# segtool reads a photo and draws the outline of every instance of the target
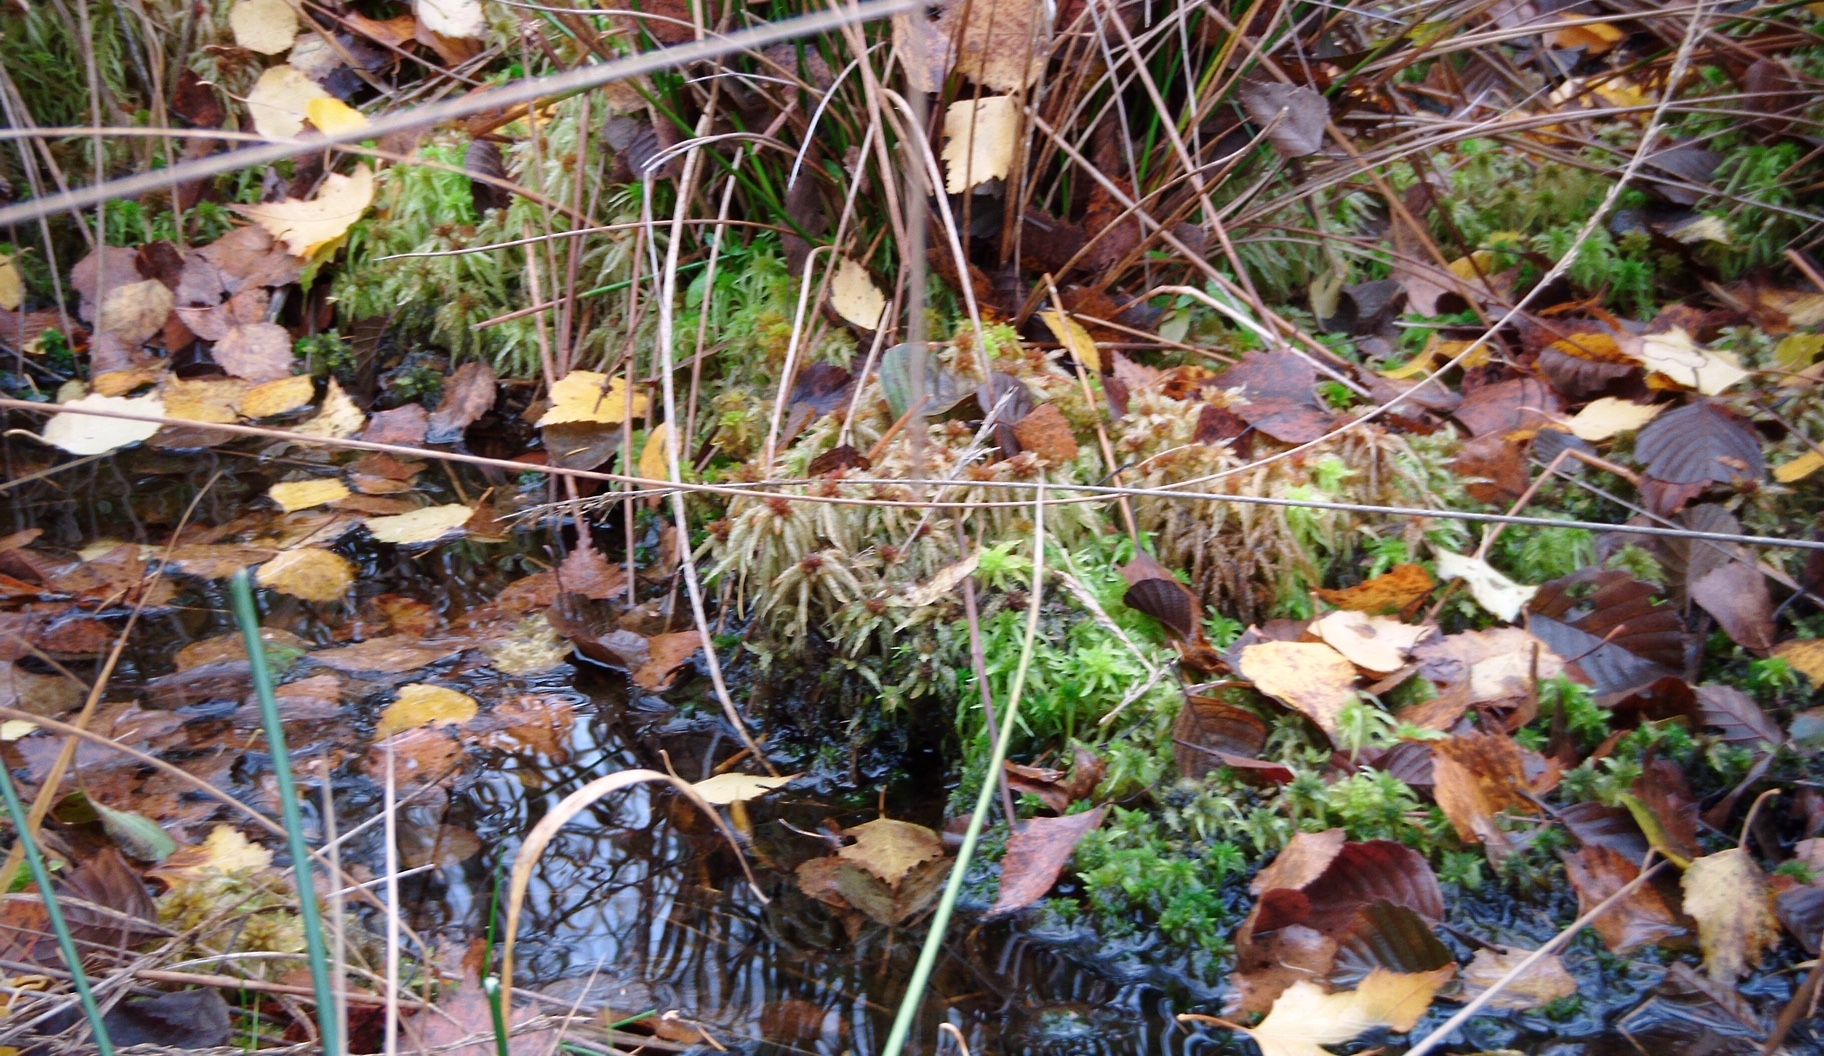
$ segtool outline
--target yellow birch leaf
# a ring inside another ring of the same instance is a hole
[[[255,131],[269,139],[294,139],[302,132],[310,100],[331,97],[325,90],[289,64],[280,64],[264,71],[246,99]]]
[[[594,371],[578,370],[570,373],[553,385],[549,396],[552,407],[535,423],[539,427],[576,423],[617,424],[626,420],[628,409],[627,383],[624,377],[617,376],[610,382],[606,375]],[[635,394],[632,403],[632,417],[643,417],[648,413],[650,400],[643,394]]]
[[[794,780],[797,775],[768,777],[737,773],[724,773],[693,783],[692,788],[709,803],[717,805],[728,805],[755,799]]]
[[[340,479],[332,478],[276,483],[269,488],[268,497],[288,513],[321,505],[348,497],[352,493]]]
[[[1816,686],[1824,687],[1824,639],[1787,641],[1775,647],[1774,654],[1785,659],[1790,666],[1803,674]]]
[[[1568,422],[1571,432],[1579,438],[1589,441],[1603,440],[1624,432],[1637,430],[1651,421],[1664,409],[1664,405],[1640,404],[1614,397],[1602,397],[1590,403]]]
[[[1398,1032],[1411,1031],[1429,1007],[1438,989],[1454,975],[1456,966],[1452,964],[1429,973],[1397,973],[1377,965],[1354,990],[1330,993],[1306,979],[1294,983],[1280,995],[1265,1018],[1255,1027],[1245,1031],[1261,1049],[1263,1056],[1330,1056],[1322,1046],[1344,1043],[1371,1029],[1386,1027]]]
[[[1780,926],[1771,906],[1773,894],[1765,874],[1741,846],[1695,859],[1683,873],[1684,910],[1697,921],[1706,970],[1712,979],[1731,986],[1743,972],[1755,968],[1767,951],[1779,941]]]
[[[40,439],[73,454],[84,455],[99,454],[150,438],[161,427],[161,423],[109,418],[79,413],[72,410],[58,413],[46,422]],[[65,407],[119,412],[152,417],[163,417],[164,410],[161,398],[156,393],[138,397],[112,397],[94,393],[65,403]]]
[[[310,99],[307,105],[307,115],[312,125],[327,135],[333,135],[346,130],[363,127],[369,123],[365,114],[332,97]]]
[[[669,459],[667,451],[669,423],[661,423],[652,429],[647,439],[639,461],[640,476],[652,480],[669,480]]]
[[[301,26],[296,12],[287,0],[240,0],[229,10],[229,24],[236,43],[239,47],[265,55],[278,55],[291,48]]]
[[[474,718],[478,712],[478,702],[470,696],[444,687],[412,682],[400,687],[395,701],[383,710],[376,728],[376,738],[381,739],[403,731],[433,725],[460,725]]]
[[[401,545],[413,545],[433,542],[460,529],[473,515],[473,510],[466,505],[450,504],[423,508],[403,514],[371,518],[365,522],[368,531],[379,542]]]
[[[329,174],[314,200],[288,199],[275,203],[235,206],[234,210],[263,226],[274,239],[285,243],[288,252],[297,257],[309,257],[316,248],[341,236],[359,219],[372,202],[374,194],[374,174],[370,166],[358,165],[351,175]]]
[[[345,557],[320,548],[301,548],[283,552],[260,566],[256,578],[260,586],[308,601],[331,602],[340,599],[354,582],[355,568]]]
[[[961,194],[992,179],[1005,178],[1009,173],[1019,141],[1022,113],[1016,100],[1009,96],[993,96],[976,100],[964,100],[950,105],[945,113],[943,160],[946,167],[946,193]]]
[[[830,286],[830,300],[832,308],[846,321],[860,328],[871,331],[877,328],[887,308],[887,300],[864,267],[845,255],[840,261]]]
[[[18,309],[23,302],[24,292],[23,280],[11,256],[0,253],[0,308],[9,311]]]
[[[1055,310],[1047,310],[1036,313],[1064,347],[1092,375],[1100,374],[1102,365],[1099,350],[1093,338],[1086,329],[1065,313]]]
[[[315,388],[313,379],[308,375],[297,375],[256,385],[239,400],[239,414],[251,419],[263,418],[286,413],[307,405],[314,396]]]
[[[338,439],[350,437],[361,431],[366,422],[366,416],[342,388],[333,376],[328,382],[323,400],[316,415],[290,431],[300,436]]]
[[[1824,455],[1814,450],[1805,452],[1796,458],[1774,468],[1772,474],[1779,483],[1794,483],[1811,475],[1824,465]]]

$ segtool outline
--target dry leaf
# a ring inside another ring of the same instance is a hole
[[[487,29],[487,22],[480,0],[415,0],[414,10],[421,27],[445,37],[461,39],[484,39]]]
[[[327,550],[308,547],[282,552],[259,567],[256,578],[260,586],[309,601],[328,602],[339,600],[354,582],[355,568],[345,557]]]
[[[1824,686],[1824,639],[1786,641],[1775,648],[1774,653],[1804,675],[1816,686]]]
[[[340,237],[357,221],[372,202],[374,194],[374,173],[368,165],[357,165],[352,175],[331,174],[326,177],[316,197],[309,201],[287,198],[281,202],[233,207],[235,211],[253,220],[270,233],[275,240],[282,241],[293,256],[307,258],[320,247]]]
[[[1525,771],[1525,759],[1518,745],[1506,734],[1470,732],[1434,744],[1434,795],[1439,807],[1464,842],[1488,844],[1491,857],[1502,857],[1511,842],[1496,824],[1496,817],[1507,809],[1536,814],[1536,809],[1526,794],[1531,790]]]
[[[549,397],[551,405],[535,424],[539,427],[576,423],[618,424],[626,420],[629,408],[626,378],[616,376],[611,383],[605,374],[577,369],[553,384]],[[644,394],[637,394],[632,398],[632,417],[640,418],[647,416],[650,401]]]
[[[1681,385],[1695,389],[1707,396],[1717,395],[1746,379],[1749,375],[1732,356],[1699,347],[1683,329],[1675,329],[1642,337],[1636,355],[1649,369]]]
[[[1562,49],[1584,48],[1589,57],[1599,56],[1611,50],[1626,37],[1626,32],[1607,22],[1584,22],[1549,31],[1545,34],[1546,40],[1552,47]],[[1559,18],[1566,18],[1568,14],[1560,13]]]
[[[309,105],[312,100],[332,97],[323,88],[289,64],[280,64],[264,71],[247,97],[247,104],[255,130],[268,139],[293,139],[299,136],[309,115]]]
[[[1488,1002],[1488,1007],[1513,1010],[1534,1009],[1558,999],[1574,996],[1578,991],[1578,983],[1564,966],[1561,957],[1550,953],[1509,983]],[[1533,951],[1516,947],[1500,953],[1488,948],[1479,949],[1463,972],[1463,997],[1472,998],[1484,992],[1524,961]]]
[[[1283,157],[1294,158],[1313,154],[1322,147],[1330,108],[1324,96],[1312,87],[1267,81],[1246,83],[1240,89],[1240,101],[1250,120],[1266,129],[1267,139]]]
[[[1339,589],[1316,589],[1317,596],[1337,608],[1374,614],[1387,614],[1401,612],[1429,595],[1437,584],[1423,566],[1415,564],[1403,564],[1356,586]]]
[[[639,462],[640,475],[646,479],[662,481],[670,479],[669,458],[667,448],[669,433],[669,423],[660,423],[651,430],[642,450]]]
[[[1658,889],[1649,884],[1639,888],[1593,921],[1592,926],[1611,952],[1618,954],[1686,933],[1676,915]],[[1617,851],[1602,844],[1587,844],[1575,854],[1561,854],[1567,875],[1578,895],[1580,914],[1588,912],[1639,876],[1639,866]]]
[[[263,55],[278,55],[290,49],[299,31],[299,22],[296,11],[287,0],[240,0],[229,10],[229,23],[236,45]]]
[[[887,307],[887,299],[875,283],[865,267],[846,256],[842,256],[832,280],[829,293],[831,306],[838,315],[851,324],[864,330],[872,331],[878,327]]]
[[[351,493],[343,482],[335,477],[309,480],[276,483],[268,491],[268,497],[287,513],[322,505],[348,497]]]
[[[707,802],[717,805],[726,805],[756,799],[775,789],[790,783],[797,775],[770,777],[736,773],[724,773],[692,784],[692,788]]]
[[[65,411],[52,416],[46,423],[40,438],[45,442],[73,454],[84,455],[99,454],[150,438],[161,427],[159,423],[110,418]],[[90,395],[65,403],[65,407],[109,411],[147,416],[164,416],[162,397],[153,393],[137,397],[112,397],[101,395]]]
[[[23,279],[11,256],[0,253],[0,309],[8,311],[17,310],[23,304],[24,290]]]
[[[1682,877],[1685,911],[1697,921],[1706,970],[1712,979],[1731,985],[1743,972],[1756,968],[1767,951],[1779,941],[1780,927],[1771,906],[1771,890],[1765,875],[1743,847],[1737,847],[1693,860]]]
[[[1411,974],[1393,972],[1378,966],[1353,990],[1329,994],[1312,982],[1300,980],[1286,989],[1260,1024],[1244,1031],[1259,1045],[1263,1056],[1331,1056],[1322,1046],[1344,1043],[1371,1029],[1386,1027],[1398,1032],[1411,1031],[1431,1003],[1438,989],[1454,975],[1455,964],[1431,972]]]
[[[308,404],[315,395],[314,380],[308,375],[298,375],[258,384],[238,400],[238,410],[242,416],[252,419],[270,417],[290,412]]]
[[[1100,374],[1102,367],[1101,355],[1094,339],[1083,326],[1064,313],[1056,310],[1046,310],[1035,313],[1070,354],[1091,375]]]
[[[1047,8],[1042,0],[952,0],[941,13],[935,27],[937,48],[955,42],[954,68],[986,89],[1015,93],[1031,85],[1043,68],[1050,35]]]
[[[98,331],[115,336],[129,346],[137,346],[161,331],[175,304],[175,299],[171,290],[158,280],[150,279],[110,288],[106,291],[96,324]]]
[[[1794,483],[1807,477],[1824,467],[1824,453],[1814,450],[1805,452],[1796,458],[1774,468],[1772,474],[1775,480],[1781,483]]]
[[[1357,676],[1354,665],[1334,648],[1322,643],[1282,642],[1263,642],[1242,648],[1238,667],[1239,673],[1254,683],[1257,690],[1280,701],[1310,718],[1333,739],[1337,732],[1336,720],[1343,708],[1358,699],[1353,689]]]
[[[1664,405],[1640,404],[1614,397],[1602,397],[1587,405],[1567,423],[1571,432],[1579,438],[1593,442],[1607,439],[1621,433],[1640,429],[1665,409]]]
[[[459,503],[427,507],[400,515],[370,518],[366,523],[367,529],[376,541],[401,545],[413,545],[433,542],[459,530],[475,513],[470,507]]]
[[[1090,810],[1060,817],[1033,818],[1023,823],[1008,839],[997,900],[987,915],[991,917],[1015,911],[1035,903],[1052,888],[1077,845],[1087,834],[1100,827],[1107,810],[1105,805]]]
[[[364,114],[333,97],[309,99],[306,109],[306,115],[313,126],[327,135],[333,135],[351,129],[359,128],[369,124],[368,119]]]
[[[1008,96],[994,96],[975,100],[963,100],[950,105],[945,113],[943,160],[946,166],[945,191],[951,194],[959,194],[994,179],[1005,179],[1009,173],[1020,139],[1022,114],[1017,100]]]
[[[1407,624],[1391,617],[1370,615],[1340,609],[1313,622],[1308,629],[1360,668],[1375,673],[1391,673],[1403,666],[1412,647],[1432,633],[1433,627]]]
[[[478,702],[470,696],[445,687],[419,683],[400,685],[395,701],[385,708],[379,718],[375,733],[376,737],[382,739],[406,730],[435,725],[462,725],[475,717],[479,710]]]
[[[1444,579],[1462,579],[1469,587],[1473,597],[1484,609],[1508,622],[1514,621],[1540,588],[1515,583],[1481,559],[1440,550],[1436,554],[1437,573]]]

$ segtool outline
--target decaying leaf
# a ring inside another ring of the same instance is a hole
[[[1064,312],[1053,310],[1046,310],[1036,313],[1039,318],[1077,362],[1081,363],[1088,373],[1094,375],[1101,373],[1102,359],[1094,338],[1081,324]]]
[[[1639,340],[1638,357],[1649,369],[1706,396],[1718,395],[1751,376],[1729,355],[1697,346],[1688,333],[1679,328],[1665,332],[1647,335]]]
[[[887,298],[875,284],[867,269],[849,257],[841,256],[830,286],[830,305],[846,321],[863,330],[872,331],[877,328],[887,308]]]
[[[462,39],[481,39],[486,35],[487,21],[480,0],[415,0],[413,7],[420,25],[431,32],[446,37]]]
[[[670,480],[669,462],[667,447],[671,423],[661,422],[651,430],[642,449],[638,465],[641,476],[649,480]]]
[[[284,511],[288,513],[323,505],[348,497],[352,493],[339,478],[330,477],[308,480],[276,483],[268,491],[268,497]]]
[[[290,198],[274,203],[234,206],[235,211],[253,220],[284,244],[292,256],[308,258],[319,248],[340,237],[360,218],[372,202],[374,194],[374,173],[369,166],[361,164],[348,176],[332,172],[325,179],[315,198],[308,201]]]
[[[474,514],[473,509],[460,503],[427,507],[397,515],[369,518],[365,526],[376,541],[400,545],[416,545],[434,542],[453,534],[463,527]]]
[[[1256,758],[1267,740],[1269,730],[1266,721],[1246,709],[1212,697],[1189,695],[1173,727],[1174,755],[1181,776],[1191,780],[1200,780],[1223,765],[1234,768],[1244,776],[1280,783],[1292,782],[1296,775],[1288,766]]]
[[[1561,957],[1550,953],[1509,983],[1489,1001],[1489,1007],[1514,1010],[1537,1008],[1553,1001],[1575,995],[1579,989],[1577,981],[1564,966]],[[1463,996],[1467,998],[1481,994],[1520,965],[1534,951],[1512,947],[1502,952],[1484,947],[1478,950],[1463,972]]]
[[[1223,388],[1239,388],[1241,399],[1230,404],[1228,409],[1251,425],[1275,439],[1288,443],[1308,443],[1320,439],[1336,426],[1337,420],[1315,393],[1316,372],[1309,362],[1290,350],[1282,349],[1271,352],[1251,351],[1218,378]]]
[[[17,310],[23,302],[24,294],[24,286],[23,279],[11,256],[7,254],[0,254],[0,310],[11,311]]]
[[[1564,660],[1523,628],[1502,627],[1430,639],[1415,646],[1412,654],[1420,663],[1420,673],[1434,682],[1464,691],[1466,705],[1508,700],[1528,694],[1537,681],[1549,680],[1561,673]]]
[[[1358,699],[1353,689],[1357,676],[1354,665],[1334,648],[1322,643],[1264,642],[1247,646],[1240,652],[1239,673],[1251,681],[1260,692],[1277,699],[1308,717],[1333,739],[1337,734],[1337,719],[1344,707]]]
[[[136,346],[148,340],[162,329],[175,304],[173,292],[161,282],[151,279],[109,288],[104,295],[96,323],[98,330],[115,337],[128,346]]]
[[[288,0],[238,0],[229,11],[229,24],[237,46],[266,55],[278,55],[290,49],[299,32],[299,23],[296,12]]]
[[[680,671],[693,655],[702,648],[702,635],[695,629],[656,635],[648,640],[649,655],[647,660],[634,669],[632,676],[634,682],[642,688],[652,692],[660,692],[670,688]]]
[[[1649,884],[1638,888],[1593,921],[1591,925],[1611,952],[1621,954],[1640,946],[1653,944],[1686,933],[1674,911],[1657,889]],[[1575,853],[1561,854],[1567,874],[1578,896],[1580,913],[1586,913],[1639,876],[1640,870],[1637,864],[1610,847],[1592,843]]]
[[[1411,648],[1432,633],[1432,627],[1402,623],[1396,619],[1340,609],[1314,621],[1308,630],[1365,671],[1384,674],[1395,671],[1405,664]]]
[[[1756,564],[1743,560],[1732,560],[1708,572],[1688,586],[1690,598],[1712,615],[1733,641],[1749,650],[1765,655],[1775,644],[1774,604],[1763,573]]]
[[[1708,400],[1701,399],[1660,416],[1638,433],[1633,456],[1653,479],[1675,484],[1704,484],[1742,479],[1757,480],[1766,472],[1761,442],[1752,428],[1731,413]]]
[[[630,401],[625,377],[617,376],[611,381],[606,375],[592,371],[576,370],[553,384],[549,397],[551,405],[535,424],[540,428],[573,423],[620,424],[629,416],[640,418],[647,416],[650,400],[643,394],[635,394]]]
[[[66,410],[51,417],[45,424],[41,439],[72,454],[83,455],[99,454],[148,439],[161,428],[160,423],[103,417]],[[66,408],[108,411],[152,417],[162,416],[164,412],[163,399],[156,393],[135,397],[115,397],[93,394],[65,403]]]
[[[283,552],[261,565],[256,577],[260,586],[309,601],[329,602],[341,599],[353,583],[355,568],[346,558],[331,551],[318,548],[307,547]]]
[[[242,415],[251,419],[270,417],[294,411],[305,406],[314,398],[315,388],[313,379],[306,375],[282,376],[256,385],[239,398],[238,409]],[[286,359],[292,358],[288,336],[284,348]],[[230,369],[230,373],[247,380],[257,379]]]
[[[368,639],[358,643],[320,651],[310,654],[313,661],[338,670],[353,673],[400,673],[415,670],[453,655],[463,649],[463,643],[430,643],[414,636],[400,634]]]
[[[1023,823],[1009,838],[1003,862],[999,895],[988,916],[997,916],[1030,906],[1044,896],[1056,882],[1074,849],[1084,836],[1101,826],[1107,807],[1101,806],[1080,813],[1056,817],[1034,818]]]
[[[715,805],[725,805],[757,799],[771,791],[789,784],[797,775],[770,777],[737,773],[724,773],[698,782],[694,782],[692,786],[703,799]]]
[[[1515,583],[1480,558],[1439,550],[1435,556],[1439,575],[1445,579],[1462,579],[1470,589],[1472,596],[1484,609],[1508,622],[1513,622],[1540,588]]]
[[[1017,100],[1009,96],[991,96],[980,99],[966,99],[952,104],[946,109],[942,158],[946,168],[945,191],[951,194],[960,194],[989,181],[1007,178],[1019,146],[1022,116]]]
[[[1355,586],[1341,589],[1318,589],[1314,591],[1320,599],[1340,609],[1383,615],[1402,612],[1428,596],[1437,584],[1423,566],[1415,564],[1396,565],[1387,572]]]
[[[396,699],[382,711],[376,729],[376,737],[383,738],[407,730],[436,725],[460,725],[473,719],[479,711],[478,703],[474,698],[446,687],[420,683],[409,683],[399,687]]]
[[[1080,448],[1068,421],[1055,405],[1044,404],[1027,414],[1014,424],[1012,428],[1022,451],[1027,451],[1051,465],[1061,465],[1075,460],[1080,453]]]
[[[1527,794],[1532,790],[1526,774],[1525,761],[1518,745],[1506,734],[1471,732],[1457,735],[1434,745],[1435,799],[1463,842],[1486,844],[1492,858],[1503,854],[1511,842],[1495,821],[1505,811],[1537,813]]]
[[[954,68],[986,89],[1016,93],[1032,84],[1044,67],[1050,35],[1048,11],[1042,0],[952,0],[946,3],[934,28],[937,41],[955,44]]]
[[[1731,984],[1743,973],[1757,966],[1766,952],[1778,942],[1780,927],[1771,905],[1772,894],[1766,876],[1744,848],[1736,847],[1693,860],[1682,877],[1685,911],[1697,921],[1706,970],[1712,979]]]
[[[316,415],[291,430],[296,435],[307,437],[342,438],[353,436],[361,431],[366,423],[366,416],[333,376],[327,382],[325,393]]]
[[[331,98],[328,92],[290,64],[280,64],[264,71],[247,97],[247,104],[255,130],[267,139],[295,139],[301,134],[309,114],[309,105],[312,100]],[[301,256],[309,255],[293,249],[294,254]],[[237,207],[243,209],[264,207]]]
[[[1301,157],[1315,153],[1322,147],[1329,115],[1329,105],[1323,94],[1307,86],[1264,81],[1244,83],[1239,93],[1240,101],[1250,120],[1265,129],[1268,140],[1282,156],[1290,158]]]

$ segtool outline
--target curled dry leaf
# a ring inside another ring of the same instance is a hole
[[[399,687],[396,700],[383,709],[376,728],[376,737],[383,738],[407,730],[436,725],[461,725],[475,718],[479,710],[478,702],[474,698],[446,687],[420,683],[410,683]]]
[[[309,601],[328,602],[340,599],[353,583],[355,569],[349,561],[336,553],[319,548],[302,548],[281,553],[259,567],[256,578],[260,586]]]
[[[1339,610],[1314,621],[1309,630],[1360,668],[1370,672],[1384,674],[1396,671],[1405,664],[1410,650],[1420,641],[1432,634],[1433,627],[1407,624],[1389,617]]]
[[[46,423],[40,439],[71,454],[84,455],[99,454],[148,439],[161,427],[159,423],[103,417],[79,413],[78,409],[116,412],[151,417],[164,416],[162,397],[155,393],[137,397],[113,397],[101,395],[89,395],[62,405],[69,409],[52,416]]]
[[[374,198],[374,172],[369,166],[361,164],[348,176],[332,172],[325,179],[315,198],[308,201],[290,198],[275,203],[235,206],[235,211],[255,221],[297,258],[309,257],[321,247],[340,237],[362,216]]]
[[[830,303],[835,312],[846,321],[863,330],[872,331],[877,328],[887,309],[887,298],[876,285],[865,267],[847,256],[841,256],[830,286]]]
[[[1344,707],[1358,699],[1353,689],[1357,676],[1354,664],[1326,643],[1264,642],[1242,648],[1238,668],[1241,675],[1254,683],[1256,689],[1307,716],[1334,740],[1337,733],[1337,719]]]
[[[1490,613],[1508,622],[1514,621],[1540,588],[1516,583],[1479,558],[1439,550],[1436,555],[1438,572],[1443,579],[1461,579],[1466,583],[1477,603]]]
[[[237,46],[265,55],[278,55],[290,49],[299,32],[299,21],[295,10],[287,0],[238,0],[229,11],[229,24]]]
[[[1078,843],[1090,832],[1100,827],[1107,810],[1106,806],[1071,815],[1035,818],[1023,823],[1009,838],[1002,864],[1002,873],[998,898],[987,916],[994,917],[1030,906],[1044,896],[1056,882]]]
[[[1022,116],[1017,100],[1009,96],[992,96],[980,99],[966,99],[952,104],[946,109],[942,158],[946,168],[945,191],[951,194],[960,194],[989,181],[1007,178],[1019,146]]]
[[[365,526],[376,541],[400,545],[417,545],[435,542],[459,531],[475,513],[470,507],[460,504],[447,504],[419,509],[405,514],[370,518]]]
[[[312,100],[331,98],[328,92],[290,64],[281,64],[264,70],[246,99],[255,131],[269,139],[295,139],[301,134],[309,114],[309,105]]]
[[[1767,951],[1779,941],[1779,925],[1771,906],[1772,893],[1765,875],[1743,847],[1736,847],[1693,860],[1682,877],[1685,910],[1697,922],[1706,970],[1713,980],[1731,984],[1744,972],[1757,966]]]

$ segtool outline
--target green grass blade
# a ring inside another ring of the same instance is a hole
[[[231,587],[235,615],[246,644],[254,686],[273,763],[278,798],[281,805],[298,895],[316,1006],[320,1037],[325,1056],[341,1056],[336,1015],[336,1006],[321,918],[314,889],[313,868],[307,844],[285,737],[274,694],[272,676],[265,657],[249,573],[244,568],[233,576]]]
[[[16,828],[30,872],[40,891],[47,913],[49,924],[56,938],[84,1012],[88,1020],[100,1056],[113,1056],[114,1049],[101,1011],[91,989],[74,939],[53,890],[50,874],[30,827],[28,816],[6,767],[0,764],[0,793],[4,794],[7,808]]]

